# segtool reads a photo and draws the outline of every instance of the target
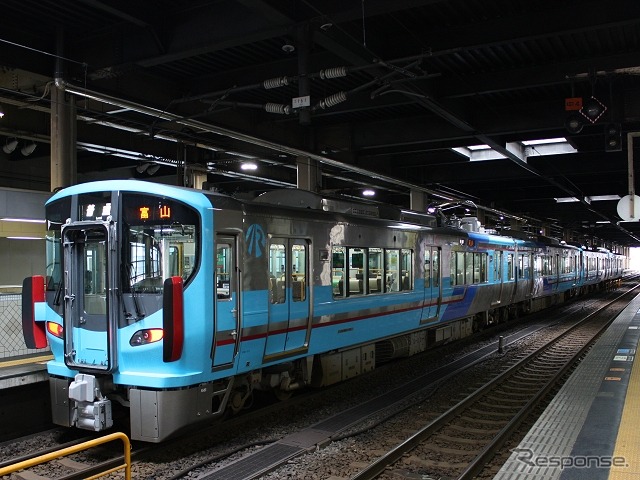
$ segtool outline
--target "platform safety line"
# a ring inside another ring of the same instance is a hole
[[[53,355],[43,355],[41,356],[31,357],[19,359],[12,360],[0,361],[0,368],[6,367],[10,367],[19,365],[30,364],[32,363],[35,364],[45,363],[53,359]]]
[[[611,466],[608,479],[611,480],[637,480],[640,476],[640,428],[637,426],[640,425],[640,362],[634,362],[632,368],[626,395],[613,455],[614,458],[624,458],[624,466],[619,466],[615,464]]]

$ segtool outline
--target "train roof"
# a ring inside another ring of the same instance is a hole
[[[556,239],[514,230],[510,230],[500,235],[475,230],[478,219],[462,219],[460,226],[439,226],[436,216],[425,213],[402,209],[392,206],[371,202],[365,202],[354,199],[335,198],[300,189],[284,189],[274,190],[261,195],[252,201],[240,200],[222,193],[132,179],[128,180],[106,180],[83,183],[67,187],[54,193],[46,203],[49,203],[65,196],[98,191],[125,191],[163,195],[205,207],[224,208],[264,214],[290,214],[297,210],[296,216],[309,219],[326,220],[331,213],[339,221],[376,225],[383,221],[387,227],[401,229],[427,231],[437,235],[444,235],[462,238],[470,238],[498,245],[527,245],[533,247],[555,247],[595,252],[573,244],[567,244]],[[600,253],[611,253],[600,248]],[[277,207],[281,212],[274,210],[273,206]]]
[[[337,198],[318,194],[310,191],[298,189],[280,189],[267,192],[255,198],[254,203],[264,203],[281,206],[317,210],[328,212],[346,214],[361,217],[376,218],[404,222],[431,227],[437,227],[436,217],[430,214],[403,209],[389,205],[352,199]]]

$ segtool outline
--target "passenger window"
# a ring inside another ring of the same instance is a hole
[[[385,292],[397,292],[400,288],[399,283],[400,279],[399,264],[399,250],[385,250]]]
[[[369,260],[368,283],[369,293],[378,293],[382,292],[382,277],[383,273],[382,254],[382,248],[369,248]]]
[[[364,270],[366,251],[365,249],[357,248],[349,248],[348,282],[348,296],[365,294]]]
[[[425,252],[424,273],[424,280],[425,288],[430,288],[431,286],[431,257],[430,259],[431,253],[431,251],[428,247]]]
[[[474,254],[470,252],[465,252],[465,284],[470,284],[474,283]]]
[[[292,247],[291,255],[292,267],[292,301],[297,302],[304,301],[306,298],[306,245],[294,244]]]
[[[514,280],[514,255],[512,254],[508,254],[507,257],[507,270],[508,280]]]
[[[274,243],[270,245],[269,256],[269,278],[270,300],[272,304],[284,303],[286,299],[286,280],[285,275],[287,262],[285,245],[280,243]]]
[[[456,285],[465,285],[465,252],[456,252]]]
[[[334,297],[342,297],[346,296],[346,290],[344,285],[346,276],[345,253],[346,249],[343,247],[332,247],[332,288]]]
[[[436,247],[432,251],[431,265],[432,267],[432,279],[433,287],[439,287],[440,271],[440,262],[439,257],[440,259],[439,251]]]
[[[412,268],[413,264],[412,255],[412,251],[408,249],[403,249],[401,252],[401,281],[400,288],[404,291],[413,290],[413,273]]]
[[[495,282],[500,282],[502,279],[502,260],[503,252],[501,251],[495,251],[494,254],[494,259],[493,263],[494,263],[493,267],[494,267],[493,273]]]
[[[232,246],[230,242],[218,238],[217,244],[216,267],[216,294],[218,299],[228,300],[232,298],[233,289],[231,280],[233,269],[233,261]]]

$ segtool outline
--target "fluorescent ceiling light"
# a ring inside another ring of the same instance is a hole
[[[615,200],[619,200],[622,198],[618,195],[613,194],[615,195],[602,195],[590,196],[589,198],[593,201],[600,201]]]
[[[558,198],[554,198],[554,200],[558,203],[566,203],[579,202],[579,200],[575,197],[562,197]]]
[[[362,192],[363,196],[370,197],[375,196],[375,191],[371,189],[366,189]]]
[[[42,237],[22,236],[8,236],[7,239],[24,240],[44,240],[44,238]]]
[[[484,144],[482,145],[476,145],[468,146],[467,148],[470,150],[483,150],[490,149],[490,147],[488,145]]]
[[[258,167],[256,163],[254,162],[245,162],[241,164],[240,168],[244,171],[253,171],[257,170]]]
[[[42,223],[42,224],[46,223],[46,220],[42,219],[36,219],[16,218],[0,218],[1,221],[14,222],[36,223]]]
[[[536,145],[548,144],[555,143],[565,143],[567,142],[566,138],[562,137],[557,138],[543,139],[527,141],[522,141],[521,143],[527,146]]]

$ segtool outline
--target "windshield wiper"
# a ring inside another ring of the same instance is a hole
[[[136,312],[137,318],[144,318],[145,314],[140,304],[138,297],[139,294],[136,289],[134,285],[131,285],[131,278],[134,278],[133,271],[133,265],[130,263],[123,263],[123,268],[127,269],[122,273],[125,273],[123,280],[126,279],[130,287],[131,297],[133,301],[135,310]],[[125,314],[129,317],[132,315],[126,311],[126,305],[125,308]]]
[[[54,306],[60,306],[60,302],[63,282],[61,277],[59,282],[54,296],[53,303]]]

